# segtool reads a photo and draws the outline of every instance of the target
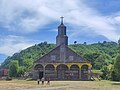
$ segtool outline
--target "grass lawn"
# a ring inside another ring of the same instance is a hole
[[[48,88],[51,88],[51,90],[120,90],[120,82],[103,81],[51,81],[51,84],[50,85],[44,84],[46,85],[37,85],[37,82],[36,81],[32,81],[18,80],[13,80],[11,81],[0,81],[0,90],[21,90],[33,88],[33,90],[38,90],[38,88],[42,88],[39,90],[43,90],[41,89],[44,88],[44,90],[48,90]],[[54,87],[56,88],[53,88]]]

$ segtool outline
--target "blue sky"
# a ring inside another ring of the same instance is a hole
[[[69,37],[69,44],[72,44],[75,40],[79,43],[87,42],[88,43],[94,43],[100,41],[113,41],[117,42],[120,36],[120,0],[63,0],[65,1],[59,0],[8,0],[0,0],[0,63],[3,62],[6,57],[9,56],[13,55],[13,54],[33,45],[41,42],[46,41],[49,43],[55,43],[55,41],[57,33],[57,28],[60,23],[60,16],[64,16],[64,23],[67,27],[67,34]]]

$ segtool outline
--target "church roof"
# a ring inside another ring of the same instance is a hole
[[[67,46],[65,46],[66,51],[65,56],[65,61],[61,60],[60,59],[60,52],[61,46],[60,46],[56,47],[56,48],[52,50],[48,53],[42,57],[40,58],[36,61],[33,63],[68,63],[75,62],[73,63],[80,62],[78,63],[89,62],[87,61],[82,57],[75,52]]]

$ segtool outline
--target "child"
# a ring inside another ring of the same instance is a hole
[[[50,85],[50,78],[47,79],[47,84]]]
[[[41,80],[42,81],[42,85],[44,85],[44,80],[45,80],[43,76]]]

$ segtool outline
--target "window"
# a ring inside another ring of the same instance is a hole
[[[62,46],[60,49],[61,52],[64,52],[64,48]]]
[[[51,60],[54,60],[55,62],[56,56],[55,55],[51,55]]]
[[[69,56],[69,60],[72,61],[73,61],[73,56]]]

